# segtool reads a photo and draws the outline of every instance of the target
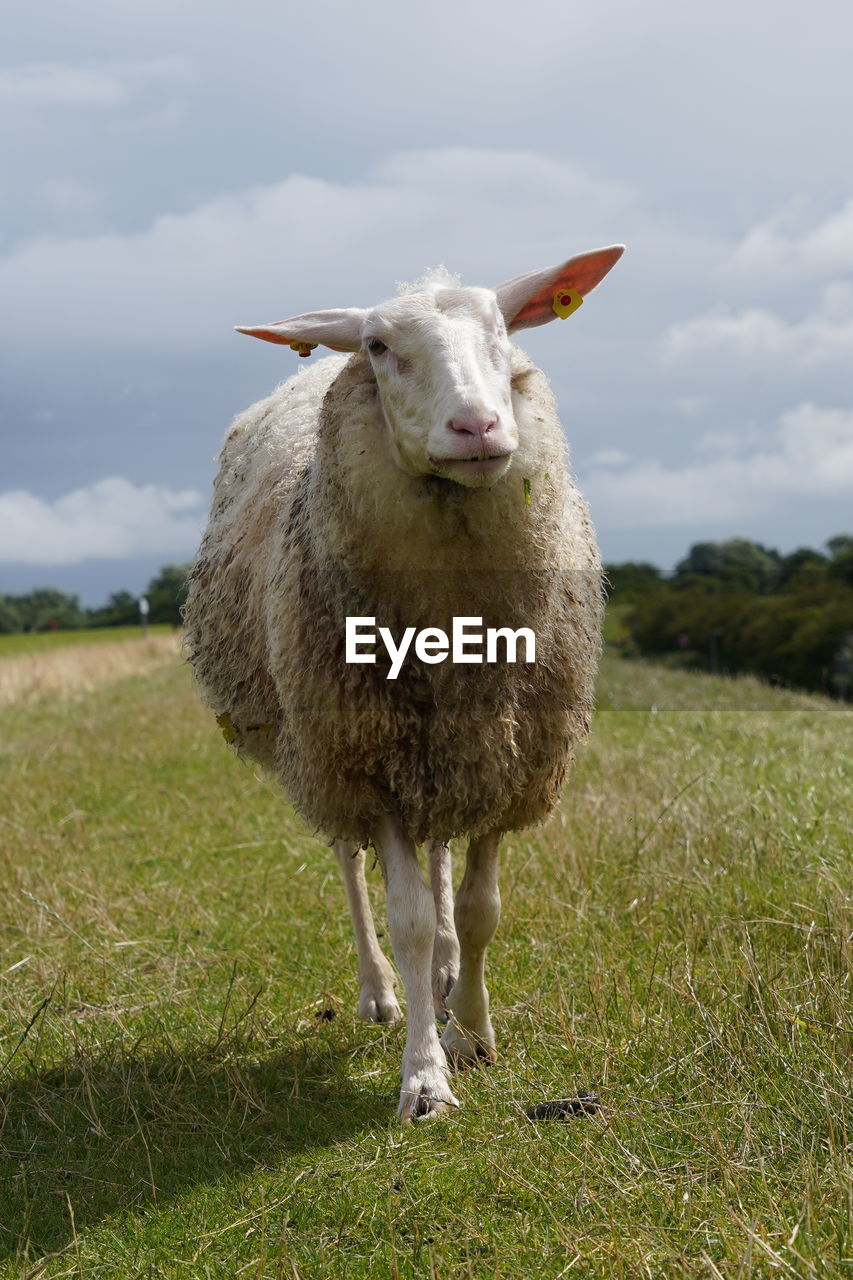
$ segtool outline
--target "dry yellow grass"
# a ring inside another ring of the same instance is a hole
[[[157,634],[143,638],[112,643],[82,644],[34,653],[26,653],[4,658],[0,664],[0,706],[22,705],[48,697],[61,698],[87,693],[100,686],[132,676],[146,674],[160,666],[178,662],[180,654],[179,636]]]

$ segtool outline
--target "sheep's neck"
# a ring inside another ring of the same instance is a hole
[[[328,493],[335,492],[332,518],[313,522],[312,538],[317,556],[335,583],[336,612],[383,616],[381,621],[391,621],[386,609],[409,624],[450,629],[453,616],[482,616],[488,625],[528,625],[546,602],[560,568],[549,564],[543,550],[549,517],[543,516],[544,494],[538,511],[525,504],[523,482],[509,477],[500,490],[462,490],[452,493],[426,479],[418,484],[403,474],[396,488],[361,493],[352,484],[343,489],[321,475],[314,478]],[[309,511],[319,510],[311,501]]]
[[[560,540],[555,535],[566,498],[568,481],[560,457],[543,448],[533,464],[523,461],[520,450],[506,475],[490,488],[469,488],[433,475],[413,476],[403,471],[394,459],[375,387],[355,360],[341,374],[324,405],[318,447],[313,462],[311,513],[321,513],[313,522],[315,548],[323,558],[330,557],[363,572],[467,573],[558,568],[548,562]]]

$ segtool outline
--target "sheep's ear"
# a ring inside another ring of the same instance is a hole
[[[286,320],[265,325],[246,327],[238,326],[236,331],[274,343],[290,346],[301,354],[307,355],[314,346],[322,345],[336,351],[347,352],[357,351],[361,347],[363,323],[367,313],[364,309],[350,308],[308,313]]]
[[[495,292],[509,332],[545,324],[559,316],[568,315],[579,306],[585,294],[595,288],[624,252],[624,246],[617,245],[588,252],[574,257],[563,264],[519,276],[498,286]]]

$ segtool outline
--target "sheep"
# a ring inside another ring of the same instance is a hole
[[[508,336],[571,313],[617,261],[624,249],[614,245],[515,278],[493,289],[465,287],[441,267],[374,308],[320,311],[238,331],[309,354],[318,344],[340,353],[313,363],[235,419],[222,450],[209,522],[189,581],[184,634],[200,690],[238,754],[275,774],[304,818],[334,846],[349,901],[358,952],[360,1016],[382,1023],[400,1019],[394,973],[377,940],[365,886],[365,849],[373,845],[385,879],[390,940],[405,990],[408,1022],[398,1114],[403,1122],[456,1108],[446,1061],[465,1065],[496,1057],[484,974],[485,952],[499,921],[498,852],[501,835],[544,821],[557,800],[576,746],[588,733],[599,647],[602,600],[600,561],[587,509],[567,469],[565,444],[547,379]],[[494,628],[499,641],[526,627],[535,634],[535,660],[471,662],[469,645],[455,662],[437,659],[440,640],[461,617],[464,627]],[[390,655],[378,645],[359,650],[363,660],[346,662],[346,632],[353,618],[395,637],[419,635],[392,680]],[[468,837],[466,872],[453,902],[449,840]],[[425,844],[431,887],[427,888],[416,851]],[[440,1041],[435,1016],[446,1021]]]

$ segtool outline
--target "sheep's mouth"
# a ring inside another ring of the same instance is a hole
[[[510,465],[513,449],[505,452],[488,455],[475,454],[465,457],[431,457],[430,462],[436,475],[467,485],[477,485],[491,482],[503,475]]]

